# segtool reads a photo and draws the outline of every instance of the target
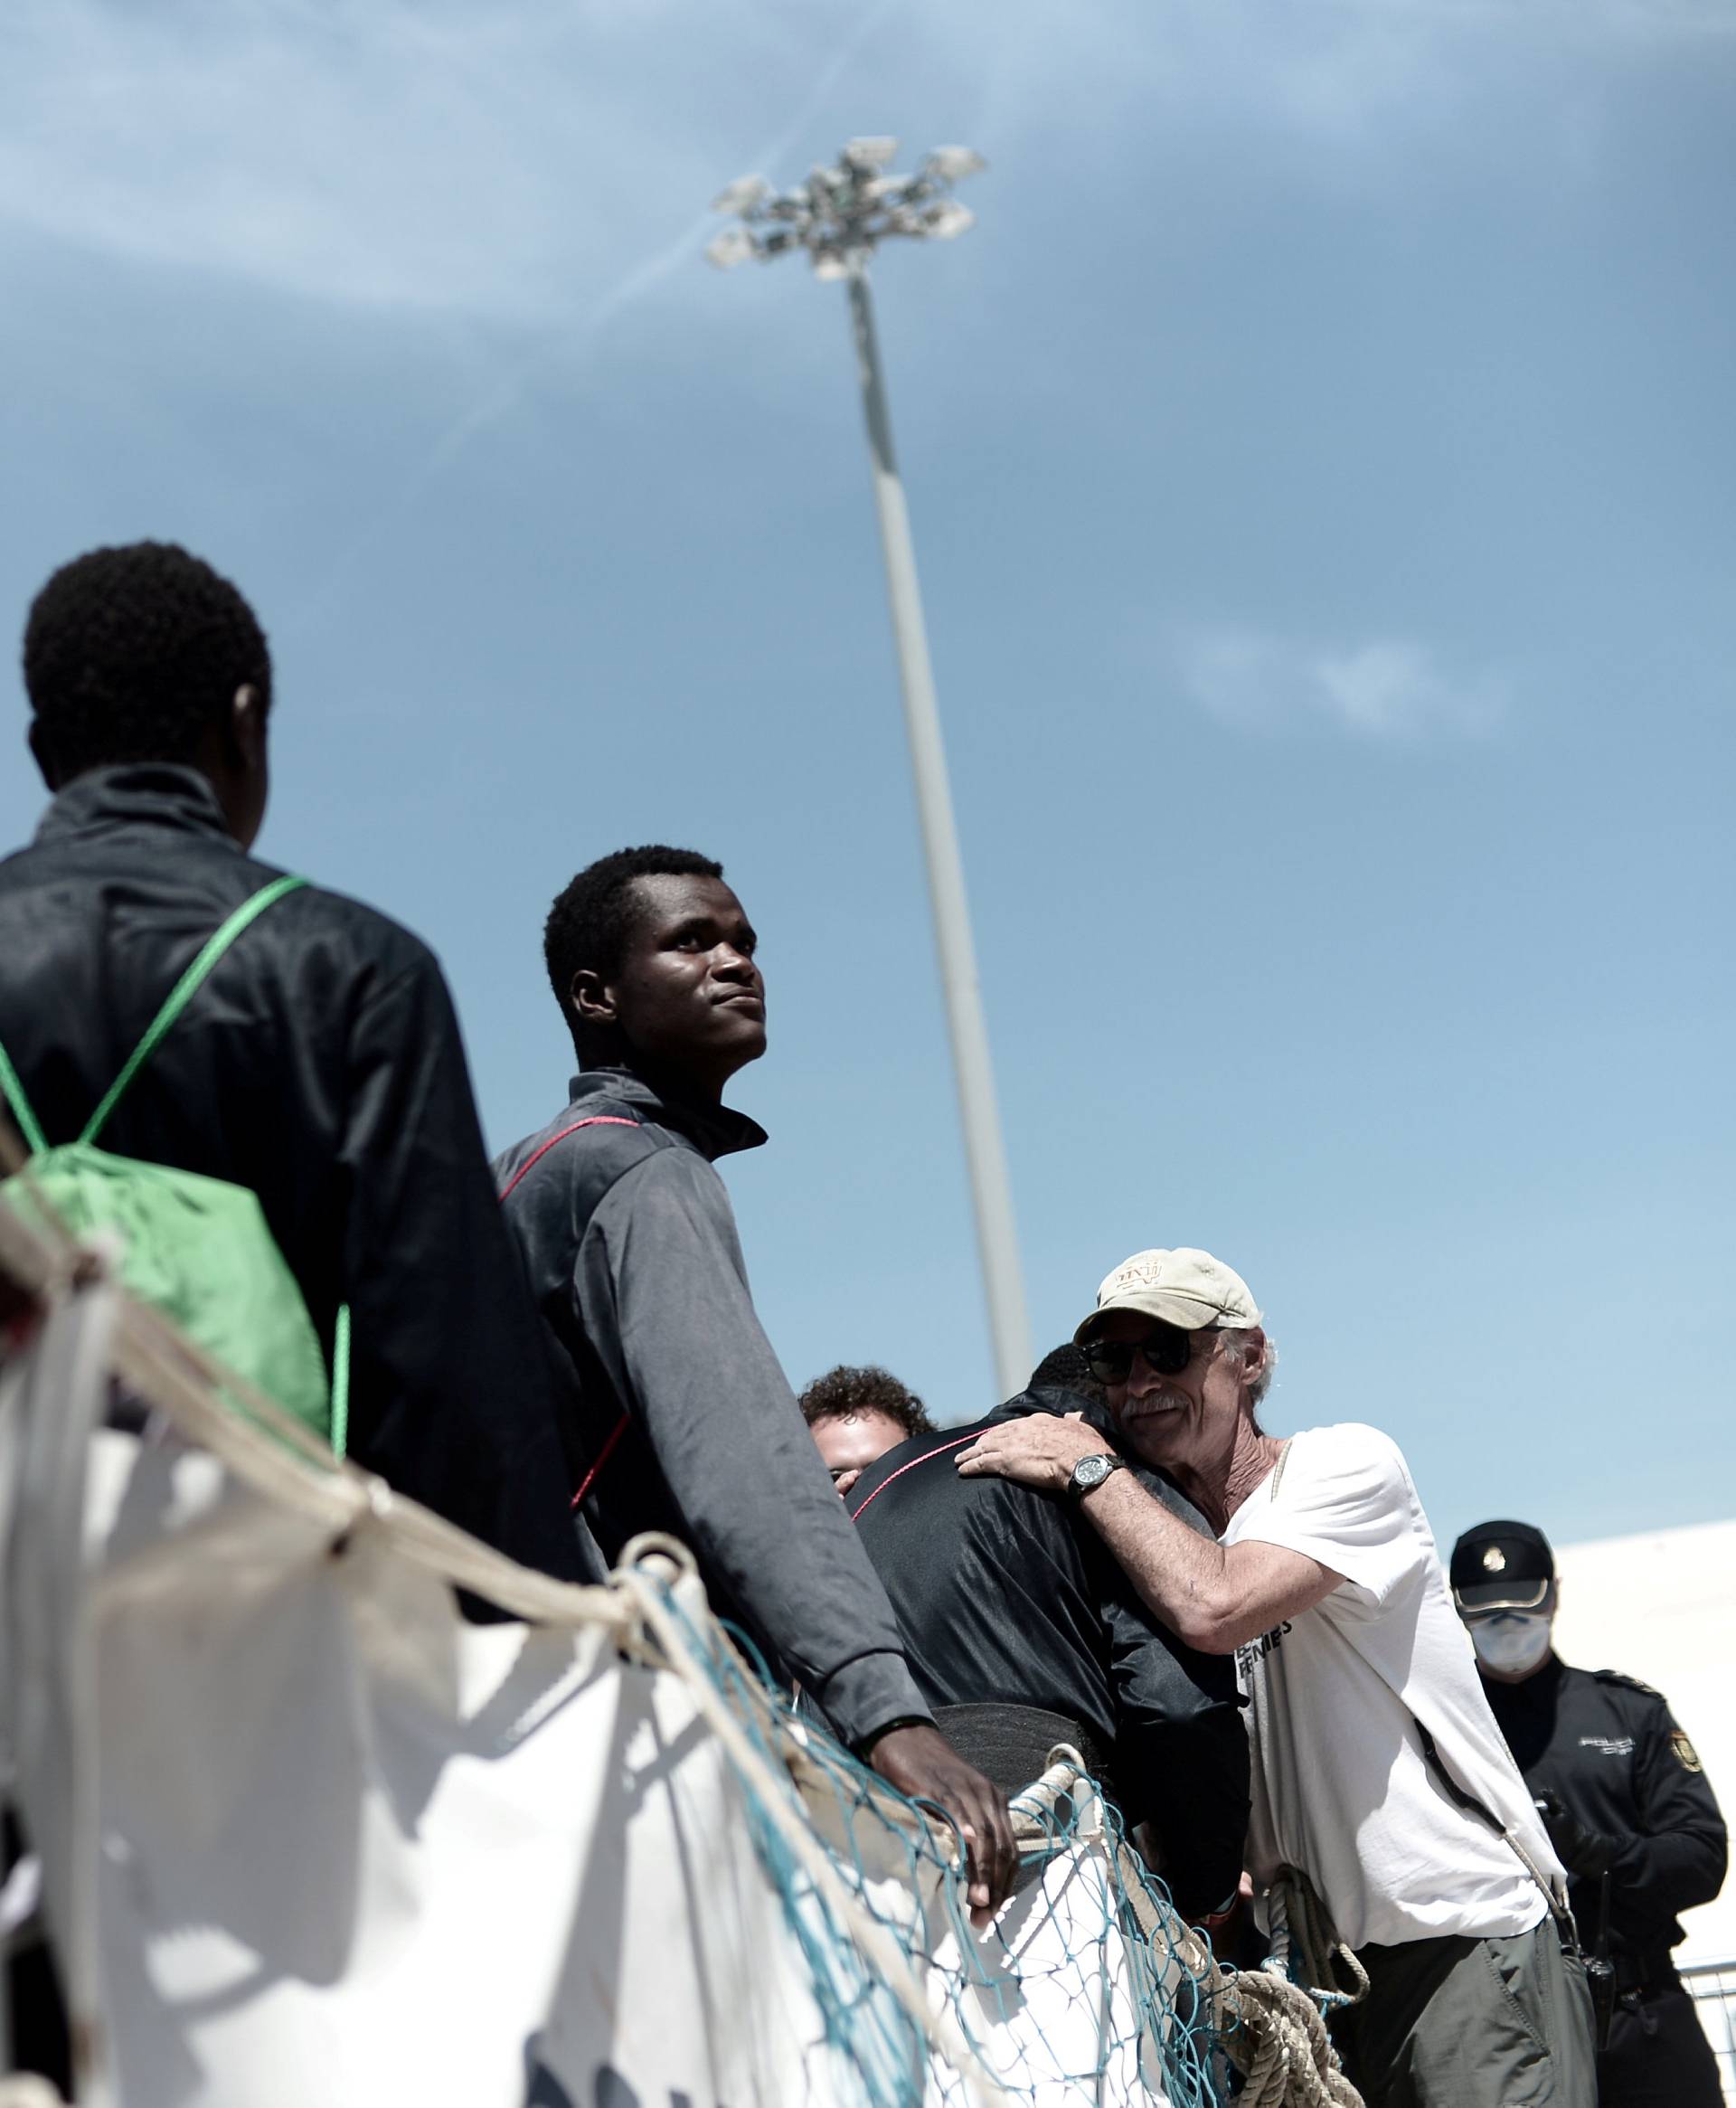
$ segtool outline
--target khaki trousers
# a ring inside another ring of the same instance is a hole
[[[1592,2009],[1584,1967],[1577,1952],[1566,1952],[1553,1921],[1547,1914],[1533,1931],[1511,1936],[1445,1936],[1361,1950],[1358,1957],[1371,1978],[1368,1997],[1335,2016],[1332,2032],[1348,2075],[1370,2108],[1597,2108]]]

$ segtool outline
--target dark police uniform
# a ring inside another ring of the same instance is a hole
[[[1485,1695],[1527,1783],[1539,1801],[1552,1843],[1570,1876],[1570,1900],[1588,1952],[1607,1952],[1615,1970],[1618,1998],[1606,2048],[1597,2060],[1600,2108],[1718,2108],[1722,2099],[1715,2058],[1675,1969],[1671,1951],[1684,1936],[1677,1914],[1717,1895],[1727,1867],[1726,1829],[1697,1754],[1659,1692],[1627,1675],[1568,1667],[1551,1653],[1541,1668],[1515,1683],[1484,1677]],[[1453,1551],[1452,1579],[1456,1601],[1471,1620],[1501,1608],[1551,1614],[1554,1607],[1552,1555],[1542,1533],[1524,1524],[1493,1523],[1466,1534]]]
[[[1545,1810],[1552,1839],[1571,1876],[1571,1900],[1583,1939],[1594,1952],[1599,1943],[1604,1867],[1609,1869],[1607,1935],[1619,1993],[1607,2047],[1598,2061],[1601,2108],[1716,2108],[1722,2098],[1713,2054],[1675,1968],[1671,1951],[1684,1936],[1676,1914],[1717,1895],[1726,1867],[1726,1829],[1697,1755],[1659,1693],[1618,1671],[1582,1671],[1552,1657],[1543,1668],[1518,1684],[1484,1683],[1491,1706],[1529,1786],[1561,1811]]]

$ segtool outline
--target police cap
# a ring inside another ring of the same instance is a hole
[[[1535,1611],[1543,1607],[1555,1578],[1552,1552],[1545,1536],[1533,1526],[1513,1520],[1495,1520],[1476,1527],[1460,1536],[1453,1547],[1448,1574],[1455,1602],[1461,1612],[1474,1613],[1505,1610]]]

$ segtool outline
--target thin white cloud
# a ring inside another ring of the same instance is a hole
[[[24,0],[0,33],[0,214],[33,230],[138,262],[224,273],[283,293],[357,307],[542,320],[559,312],[619,260],[655,251],[697,209],[716,185],[712,155],[673,111],[658,121],[657,39],[679,36],[668,6],[584,12],[508,0],[480,9],[406,0],[176,0],[142,8],[95,0]]]
[[[1736,11],[1724,0],[1071,0],[1063,46],[1054,33],[1056,11],[1036,0],[981,0],[928,11],[923,32],[959,79],[981,80],[981,104],[1002,151],[1023,128],[1050,145],[1061,128],[1071,134],[1075,156],[1097,147],[1102,165],[1111,171],[1126,159],[1127,144],[1158,128],[1171,135],[1235,128],[1241,150],[1288,137],[1325,155],[1345,156],[1439,140],[1451,153],[1475,134],[1477,107],[1487,95],[1508,96],[1531,75],[1537,80],[1536,150],[1571,152],[1578,141],[1573,115],[1561,110],[1562,65],[1587,54],[1612,79],[1671,50],[1736,43]]]
[[[316,622],[331,600],[351,582],[362,555],[423,491],[476,439],[509,414],[525,396],[539,374],[559,360],[568,360],[618,317],[695,260],[706,232],[717,223],[708,209],[653,255],[627,269],[573,325],[540,332],[529,352],[506,364],[481,395],[438,436],[401,482],[348,541],[297,624]],[[856,18],[854,31],[841,39],[777,137],[765,141],[759,160],[768,167],[780,165],[862,46],[901,0],[881,0]]]
[[[1376,638],[1347,647],[1322,648],[1240,629],[1199,633],[1184,641],[1178,652],[1181,684],[1191,700],[1219,721],[1242,730],[1262,730],[1324,723],[1353,735],[1384,742],[1428,735],[1486,736],[1497,726],[1508,707],[1511,683],[1501,674],[1486,670],[1467,676],[1448,674],[1428,647],[1411,639]]]
[[[1458,131],[1453,111],[1477,80],[1505,79],[1521,52],[1594,43],[1611,51],[1731,33],[1736,14],[1711,0],[1326,0],[1299,9],[1287,0],[966,0],[928,10],[900,0],[898,33],[864,38],[864,11],[826,0],[12,0],[0,21],[0,220],[145,264],[224,272],[288,294],[351,306],[560,324],[587,303],[573,298],[659,252],[755,143],[751,130],[794,109],[820,70],[847,46],[863,125],[887,121],[917,83],[995,131],[992,151],[1011,154],[1026,135],[1052,146],[1057,116],[1115,150],[1134,128],[1183,125],[1232,107],[1247,126],[1288,128],[1340,146],[1430,122]]]

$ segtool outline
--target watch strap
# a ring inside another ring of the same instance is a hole
[[[1102,1485],[1116,1471],[1126,1468],[1125,1460],[1111,1452],[1102,1451],[1077,1460],[1067,1489],[1071,1498],[1078,1500]],[[1099,1474],[1094,1474],[1088,1482],[1080,1483],[1078,1474],[1082,1467],[1093,1463],[1100,1463],[1105,1467]]]

